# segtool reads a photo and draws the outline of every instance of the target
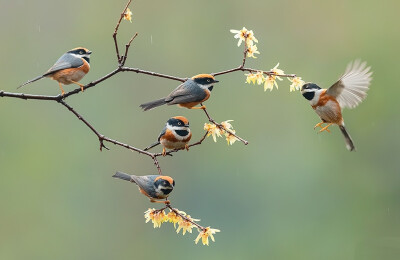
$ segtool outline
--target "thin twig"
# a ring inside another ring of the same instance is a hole
[[[183,219],[191,223],[197,227],[199,229],[203,231],[205,230],[205,227],[204,227],[200,225],[194,221],[193,221],[184,215],[182,214],[177,210],[170,205],[172,204],[166,204],[166,208],[167,207],[177,215],[181,217]]]
[[[128,52],[128,51],[133,40],[137,37],[138,33],[136,32],[135,34],[126,45],[125,49],[125,53],[123,57],[122,55],[122,61],[120,65],[121,67],[124,66],[125,63],[127,58]]]
[[[117,39],[117,35],[120,24],[124,16],[126,11],[132,0],[129,0],[124,9],[118,21],[113,34],[113,37],[115,45],[116,52],[118,64],[121,64],[121,58],[119,52],[118,44]]]
[[[248,34],[245,35],[244,47],[243,58],[241,66],[238,67],[243,68],[245,64],[246,60],[246,56],[248,51],[247,42]]]
[[[292,77],[290,78],[296,77],[296,74],[276,74],[276,73],[272,71],[268,71],[258,70],[250,68],[245,68],[241,66],[235,68],[227,70],[214,73],[212,73],[213,76],[217,76],[230,73],[237,71],[245,71],[253,73],[261,72],[264,74],[268,75],[272,75],[282,77]]]
[[[186,78],[182,78],[174,76],[172,76],[165,74],[158,73],[150,71],[148,71],[136,68],[126,67],[120,67],[121,71],[126,71],[139,73],[148,75],[158,77],[174,80],[184,82],[188,79]]]

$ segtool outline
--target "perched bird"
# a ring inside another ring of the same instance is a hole
[[[329,89],[322,89],[317,85],[313,83],[307,83],[302,86],[301,91],[302,95],[308,100],[309,100],[311,105],[322,121],[313,128],[319,127],[322,129],[318,132],[326,131],[330,132],[328,128],[333,124],[338,125],[345,139],[347,149],[351,151],[355,150],[354,144],[349,134],[346,129],[342,115],[342,109],[346,107],[349,108],[354,108],[366,98],[366,93],[369,88],[372,73],[365,63],[358,60],[357,61],[349,63],[344,74]],[[323,127],[323,126],[326,122],[327,126]]]
[[[61,56],[56,62],[47,72],[42,75],[35,78],[25,83],[18,87],[19,88],[36,81],[45,77],[49,77],[54,80],[58,81],[62,94],[62,95],[66,94],[62,87],[62,84],[68,85],[73,83],[79,85],[82,91],[84,90],[84,85],[78,82],[89,72],[90,68],[90,55],[92,52],[87,49],[82,47],[78,47],[71,50]]]
[[[206,106],[196,107],[195,106],[207,100],[210,96],[210,94],[213,88],[213,84],[218,82],[212,75],[208,74],[200,74],[188,79],[174,90],[166,97],[157,100],[142,104],[139,106],[145,111],[150,110],[154,108],[165,104],[172,105],[176,104],[181,107],[185,107],[189,109],[204,109]]]
[[[172,191],[175,185],[175,181],[171,177],[167,176],[159,175],[147,175],[143,176],[129,175],[125,173],[117,171],[112,177],[132,182],[138,185],[140,192],[149,198],[151,202],[164,203],[168,204],[169,202],[168,200],[164,201],[158,201],[156,200],[166,199]]]
[[[164,128],[161,132],[158,138],[157,142],[144,149],[146,151],[160,144],[163,146],[163,151],[162,153],[164,157],[166,154],[166,149],[180,149],[184,148],[189,151],[188,145],[188,141],[189,142],[192,136],[189,126],[189,122],[186,117],[181,116],[177,116],[169,119],[166,123]]]

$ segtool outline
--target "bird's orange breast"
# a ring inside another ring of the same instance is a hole
[[[332,101],[336,103],[338,103],[336,99],[334,97],[327,94],[326,95],[326,90],[325,90],[320,94],[319,98],[318,103],[312,106],[312,107],[314,110],[318,107],[321,106],[325,106],[327,102]]]
[[[171,142],[175,142],[178,141],[170,129],[166,129],[165,134],[159,138],[162,140],[166,140]]]
[[[51,74],[51,78],[61,83],[66,85],[70,84],[74,81],[77,82],[81,80],[89,71],[90,70],[90,66],[85,59],[84,61],[83,59],[83,65],[77,68],[73,68],[63,69],[54,73],[55,74]]]

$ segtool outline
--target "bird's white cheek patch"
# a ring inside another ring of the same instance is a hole
[[[322,92],[320,91],[316,91],[314,96],[312,100],[310,100],[310,104],[311,106],[315,106],[318,102],[321,94]]]

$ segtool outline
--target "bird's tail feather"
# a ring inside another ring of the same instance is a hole
[[[117,171],[112,177],[117,178],[128,181],[133,181],[131,175],[129,175],[125,173]]]
[[[166,104],[165,98],[161,98],[161,99],[156,100],[146,103],[140,105],[141,108],[145,111],[150,110],[156,107]]]
[[[346,147],[349,151],[354,151],[355,149],[355,147],[353,141],[350,136],[345,127],[344,124],[343,125],[339,125],[339,127],[342,133],[343,134],[345,139]]]
[[[46,76],[43,75],[39,76],[35,78],[30,80],[23,84],[16,88],[18,89],[26,85],[41,79],[45,77]]]
[[[149,146],[145,148],[144,147],[144,151],[146,151],[160,144],[160,143],[158,140],[157,142],[152,144]]]

